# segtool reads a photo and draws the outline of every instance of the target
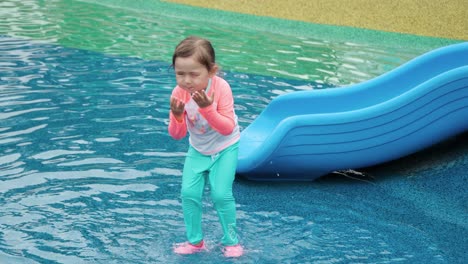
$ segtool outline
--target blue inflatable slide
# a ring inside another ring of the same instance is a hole
[[[357,169],[375,165],[396,159],[421,150],[450,137],[468,131],[468,42],[437,49],[422,55],[380,76],[365,82],[340,88],[308,91],[299,91],[279,96],[270,102],[264,110],[241,134],[237,173],[247,179],[259,181],[300,181],[313,180],[336,170]]]

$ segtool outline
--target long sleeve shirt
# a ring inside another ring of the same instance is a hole
[[[192,98],[190,93],[178,86],[173,89],[172,96],[185,103],[185,109],[181,123],[173,115],[170,111],[168,131],[171,136],[175,139],[180,139],[186,136],[189,131],[189,142],[196,150],[205,155],[212,155],[217,153],[237,142],[240,137],[240,132],[236,115],[234,109],[234,102],[232,92],[228,83],[222,78],[216,76],[211,79],[211,83],[206,92],[208,97],[214,96],[213,103],[207,107],[199,108],[197,104]]]

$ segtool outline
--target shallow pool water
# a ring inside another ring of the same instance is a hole
[[[173,141],[167,133],[168,100],[174,81],[169,61],[172,48],[185,34],[202,34],[212,38],[223,70],[222,74],[231,84],[241,127],[245,128],[273,98],[281,94],[300,90],[333,89],[377,76],[426,51],[427,47],[410,47],[403,49],[398,45],[354,42],[332,42],[312,36],[294,36],[243,28],[232,28],[222,23],[208,24],[155,12],[139,13],[132,9],[106,7],[80,1],[56,0],[52,1],[3,1],[0,5],[0,194],[0,263],[361,263],[462,263],[466,257],[467,231],[467,198],[468,138],[466,134],[450,139],[424,151],[387,164],[359,170],[372,175],[375,179],[353,179],[340,175],[329,175],[313,182],[297,183],[260,183],[237,178],[234,187],[238,210],[239,236],[246,249],[246,255],[235,261],[224,260],[219,242],[222,235],[215,211],[206,194],[204,224],[209,252],[187,257],[172,254],[172,243],[184,241],[184,229],[179,196],[181,170],[188,141]]]

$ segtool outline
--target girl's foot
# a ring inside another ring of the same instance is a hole
[[[202,251],[206,251],[206,248],[203,240],[201,242],[195,245],[192,244],[188,242],[180,243],[181,244],[176,244],[173,250],[175,254],[182,254],[184,255],[197,253]]]
[[[243,247],[239,244],[232,246],[228,246],[224,247],[223,252],[225,257],[236,258],[234,257],[239,257],[243,255]]]

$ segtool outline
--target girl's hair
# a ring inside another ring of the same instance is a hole
[[[194,54],[196,60],[203,65],[210,71],[215,64],[215,52],[213,47],[209,41],[205,39],[199,37],[193,36],[189,36],[180,42],[177,46],[174,52],[172,59],[172,68],[175,64],[176,58],[180,57],[185,58],[190,57]]]

